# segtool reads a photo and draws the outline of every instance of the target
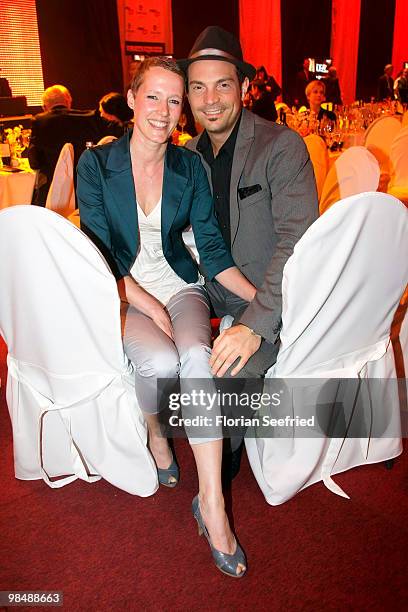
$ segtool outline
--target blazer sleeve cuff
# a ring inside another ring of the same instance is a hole
[[[213,258],[212,257],[208,266],[204,262],[200,263],[200,267],[203,274],[208,280],[213,280],[220,273],[229,268],[236,267],[234,262],[231,256],[226,252],[224,254]]]

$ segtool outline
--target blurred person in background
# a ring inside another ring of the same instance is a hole
[[[405,68],[402,73],[398,80],[397,89],[397,98],[401,104],[408,104],[408,68]]]
[[[394,82],[392,77],[393,69],[393,64],[387,64],[384,69],[384,74],[378,78],[377,98],[379,101],[388,100],[386,99],[394,100],[394,92],[393,88],[394,86]]]
[[[129,127],[133,117],[133,113],[127,103],[125,96],[119,93],[111,92],[102,97],[99,103],[99,113],[106,121],[116,123],[125,130]]]
[[[11,97],[12,93],[11,88],[8,81],[5,77],[0,77],[0,97]],[[2,69],[0,67],[0,73]]]
[[[250,86],[250,92],[251,100],[249,109],[258,116],[270,121],[276,121],[278,117],[274,101],[273,95],[266,87],[265,82],[257,79],[255,79]]]
[[[309,58],[304,58],[302,68],[303,69],[296,73],[295,82],[294,103],[297,108],[307,105],[307,100],[305,94],[305,89],[308,84],[315,79],[315,75],[309,70],[310,64]]]
[[[326,101],[331,103],[335,105],[343,105],[342,101],[339,80],[337,76],[337,70],[334,66],[330,66],[328,70],[328,76],[323,78],[320,82],[323,82],[325,86],[325,93]]]
[[[332,121],[336,121],[336,114],[332,111],[322,108],[321,105],[326,100],[325,95],[325,84],[320,80],[315,80],[310,82],[307,86],[305,90],[305,94],[307,101],[307,105],[310,109],[310,111],[314,113],[320,122],[324,117]]]
[[[97,143],[101,138],[107,135],[121,136],[124,132],[117,124],[107,121],[94,111],[77,110],[72,108],[72,97],[70,92],[65,86],[57,84],[50,87],[45,90],[42,97],[42,104],[44,111],[33,118],[30,145],[28,151],[28,157],[31,168],[39,171],[36,188],[34,192],[32,204],[44,206],[60,152],[65,143],[72,143],[74,150],[74,168],[81,153],[85,150],[87,142]]]
[[[275,102],[282,92],[281,88],[273,76],[268,74],[264,66],[262,65],[257,68],[255,80],[264,83],[266,91],[270,93],[274,102]]]

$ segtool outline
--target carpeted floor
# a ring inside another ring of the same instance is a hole
[[[321,484],[314,485],[279,507],[271,507],[266,504],[246,461],[227,498],[229,509],[232,503],[234,525],[249,558],[249,570],[244,580],[234,580],[221,574],[213,567],[207,543],[198,536],[190,511],[191,499],[198,490],[191,452],[185,440],[176,442],[177,455],[182,469],[181,482],[175,490],[161,489],[153,497],[145,499],[130,496],[103,481],[90,485],[79,481],[59,490],[51,490],[41,481],[17,481],[13,474],[11,430],[5,400],[5,346],[0,342],[0,375],[2,382],[0,405],[0,547],[0,590],[60,590],[64,592],[64,610],[112,611],[121,610],[173,611],[184,610],[267,611],[406,610],[408,593],[408,455],[400,457],[390,472],[381,465],[358,468],[336,477],[336,481],[351,495],[351,501],[333,495]]]

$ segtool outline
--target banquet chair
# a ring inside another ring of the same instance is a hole
[[[329,161],[327,147],[322,138],[314,134],[304,137],[304,140],[307,147],[314,171],[316,182],[318,197],[320,199],[327,174],[329,165]]]
[[[76,209],[75,211],[68,216],[68,220],[80,229],[80,218],[79,209]]]
[[[408,206],[408,126],[400,130],[393,142],[391,146],[390,154],[391,176],[387,191],[402,201]]]
[[[321,481],[333,492],[344,497],[349,497],[334,481],[332,476],[356,466],[387,461],[402,453],[400,411],[397,378],[390,335],[391,323],[408,277],[408,212],[400,201],[384,193],[363,193],[338,202],[309,228],[297,244],[284,269],[282,285],[282,315],[281,344],[275,365],[269,370],[265,383],[278,385],[279,390],[287,390],[291,401],[287,410],[297,415],[312,411],[316,424],[307,432],[296,424],[281,435],[277,431],[274,437],[259,436],[255,430],[245,440],[249,460],[256,479],[268,503],[272,505],[283,503],[308,486]],[[330,423],[336,435],[331,435],[325,424]],[[340,399],[344,410],[337,410]]]
[[[58,214],[40,207],[19,206],[0,212],[0,278],[2,289],[0,300],[0,332],[8,347],[8,373],[6,397],[12,425],[15,475],[19,479],[30,480],[43,478],[50,487],[59,488],[79,478],[90,483],[103,478],[117,487],[134,495],[149,496],[157,489],[157,471],[146,445],[147,432],[142,414],[137,405],[133,385],[133,367],[124,355],[121,334],[120,303],[115,280],[101,254],[81,231]]]
[[[74,171],[74,149],[72,143],[65,143],[61,150],[54,172],[53,177],[47,197],[46,202],[46,208],[54,211],[67,218],[75,209],[75,200],[74,179],[73,175]]]
[[[389,179],[390,169],[390,159],[389,161],[391,147],[393,140],[401,129],[401,123],[397,118],[389,116],[384,116],[378,118],[371,123],[367,129],[364,136],[364,145],[376,158],[380,167],[381,174],[385,177],[382,182],[386,183]]]
[[[286,103],[282,102],[275,102],[275,106],[279,117],[279,112],[282,108],[286,115],[287,114],[292,114],[292,110]]]
[[[117,137],[112,135],[108,135],[103,137],[98,141],[97,145],[101,145],[108,144],[118,139],[117,138]]]
[[[350,196],[365,192],[377,190],[380,177],[380,169],[376,159],[365,147],[359,146],[354,146],[344,151],[336,160],[330,169],[327,175],[319,202],[319,210],[321,215],[336,202]]]
[[[405,312],[404,317],[401,323],[399,334],[399,340],[401,348],[403,359],[405,375],[405,380],[407,383],[408,377],[408,308],[405,306]]]

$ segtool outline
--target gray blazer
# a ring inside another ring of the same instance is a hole
[[[236,265],[258,289],[255,299],[248,306],[240,318],[241,322],[253,329],[268,341],[274,343],[280,331],[282,303],[281,289],[283,268],[296,243],[318,216],[318,204],[315,180],[312,165],[303,139],[295,132],[283,126],[264,120],[243,108],[234,155],[230,187],[231,251]],[[195,152],[199,136],[187,142],[187,147]],[[211,174],[209,165],[202,159],[211,186]]]

